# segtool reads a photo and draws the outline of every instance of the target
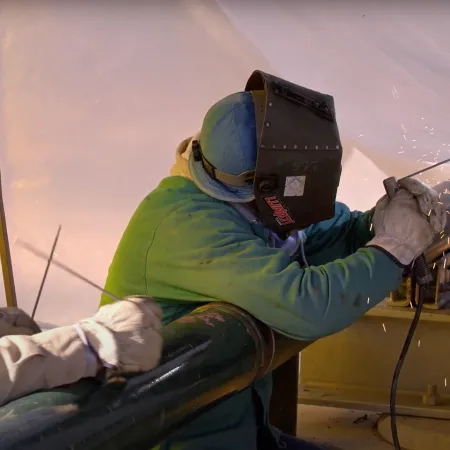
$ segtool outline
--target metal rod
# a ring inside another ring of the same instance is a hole
[[[111,298],[116,301],[120,300],[120,298],[93,282],[77,272],[73,270],[66,265],[51,258],[50,263],[58,267],[73,276],[81,280],[100,291]],[[15,243],[33,254],[38,257],[45,260],[49,260],[49,255],[37,249],[30,244],[20,239],[16,239]]]
[[[39,289],[34,305],[31,316],[33,320],[39,303],[40,299],[46,280],[51,263],[52,262],[56,247],[59,237],[61,230],[61,225],[59,225],[56,236],[53,243],[51,250],[44,273]]]
[[[11,254],[8,237],[6,219],[5,213],[1,177],[0,173],[0,255],[2,270],[7,307],[17,307],[17,301],[12,264]]]
[[[405,176],[398,180],[399,181],[403,180],[407,178],[411,178],[412,177],[423,173],[433,169],[447,162],[450,162],[450,158],[448,158],[440,162],[426,168]]]

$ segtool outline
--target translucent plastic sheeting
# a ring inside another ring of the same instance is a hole
[[[320,1],[321,10],[293,1],[236,2],[192,1],[149,2],[137,1],[2,1],[0,6],[1,72],[0,154],[10,241],[19,237],[48,252],[59,223],[63,226],[56,258],[102,285],[119,238],[137,204],[169,172],[177,143],[197,130],[208,107],[226,94],[242,89],[252,70],[262,69],[335,96],[339,122],[345,149],[344,173],[339,198],[358,210],[370,207],[383,192],[381,181],[387,174],[400,176],[450,154],[449,101],[450,61],[450,17],[443,2],[403,11],[352,10],[340,3],[339,11]],[[37,320],[64,325],[96,311],[99,293],[53,266],[37,314]],[[13,245],[13,260],[19,305],[30,312],[46,263]],[[433,183],[445,177],[446,170],[432,172]]]

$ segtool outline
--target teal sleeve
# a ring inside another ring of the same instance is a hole
[[[187,205],[184,211],[180,211],[167,217],[156,232],[150,249],[147,255],[147,278],[148,294],[160,298],[168,298],[191,302],[225,301],[241,307],[274,329],[292,338],[303,340],[317,339],[342,330],[360,318],[371,308],[383,300],[391,290],[397,289],[401,281],[401,269],[383,253],[373,248],[362,248],[346,258],[338,259],[323,265],[302,269],[297,262],[291,262],[289,257],[280,249],[268,248],[265,241],[254,234],[249,224],[241,222],[231,212],[212,208],[200,211],[190,211]]]
[[[373,229],[372,220],[374,212],[374,207],[370,210],[365,212],[355,211],[350,212],[350,229],[348,235],[349,245],[349,249],[351,253],[364,246],[373,238],[375,234]]]
[[[352,254],[359,249],[363,247],[373,238],[374,234],[372,224],[373,209],[363,213],[358,211],[352,211],[344,204],[337,202],[335,210],[335,216],[331,219],[319,223],[309,227],[305,231],[307,238],[305,249],[306,258],[309,264],[315,265],[322,264],[339,258],[343,258]]]

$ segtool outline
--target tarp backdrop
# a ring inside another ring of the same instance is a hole
[[[404,175],[450,155],[450,46],[450,3],[435,1],[400,6],[405,2],[383,2],[378,6],[361,1],[355,10],[355,2],[317,2],[316,9],[302,1],[193,1],[173,0],[169,2],[117,1],[2,1],[0,7],[1,64],[0,71],[0,156],[10,240],[19,237],[48,252],[59,223],[63,227],[56,258],[102,285],[112,256],[127,221],[141,199],[169,172],[177,143],[199,128],[204,113],[212,103],[229,93],[243,89],[246,79],[254,69],[262,69],[334,96],[345,150],[344,173],[338,198],[356,209],[370,208],[383,192],[381,181],[386,175]],[[95,311],[100,293],[53,266],[36,317],[41,321],[65,325]],[[46,263],[13,246],[13,259],[19,305],[30,312]],[[433,184],[449,177],[448,167],[423,177]],[[1,291],[0,304],[5,302]]]

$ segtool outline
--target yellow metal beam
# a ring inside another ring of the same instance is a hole
[[[2,270],[7,307],[17,307],[17,302],[14,279],[12,265],[11,255],[8,237],[5,212],[3,197],[1,178],[1,173],[0,176],[0,255]]]
[[[390,298],[370,310],[361,320],[339,333],[321,340],[302,352],[301,360],[299,402],[309,404],[333,406],[389,413],[390,391],[392,375],[415,313],[413,306],[418,298],[418,290],[414,281],[408,276],[398,291],[391,293]],[[402,371],[396,398],[397,413],[412,416],[447,419],[450,427],[450,361],[445,355],[442,344],[450,341],[450,309],[444,307],[450,303],[450,274],[446,260],[450,250],[450,238],[448,229],[443,243],[438,242],[440,252],[436,261],[428,258],[434,281],[425,291],[424,308]]]
[[[389,413],[389,396],[392,376],[415,310],[409,307],[405,308],[392,307],[385,302],[371,310],[362,319],[343,331],[329,337],[319,340],[301,353],[299,403],[321,405],[376,412]],[[450,340],[450,309],[428,310],[423,312],[403,368],[397,394],[397,414],[444,419],[450,419],[450,359],[446,357],[445,346]],[[436,391],[435,400],[427,391]]]

